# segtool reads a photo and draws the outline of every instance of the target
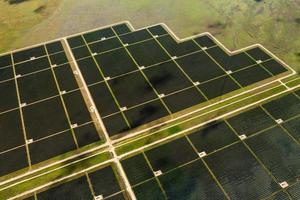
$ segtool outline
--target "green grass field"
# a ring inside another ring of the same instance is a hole
[[[0,37],[1,41],[0,48],[1,52],[45,41],[74,33],[83,31],[121,21],[128,20],[137,28],[161,22],[165,23],[180,37],[186,37],[195,34],[208,31],[213,34],[230,49],[238,49],[256,43],[260,43],[264,45],[298,71],[300,71],[300,16],[298,10],[300,10],[300,0],[289,1],[279,0],[267,0],[263,1],[247,0],[240,0],[236,1],[226,0],[190,0],[185,2],[178,0],[160,0],[156,1],[144,0],[137,1],[127,0],[120,1],[118,0],[92,0],[86,1],[64,0],[31,0],[20,3],[11,5],[6,1],[0,1]]]
[[[3,52],[15,49],[16,48],[24,46],[23,40],[25,39],[24,35],[28,32],[32,30],[35,26],[39,24],[45,19],[50,16],[53,12],[58,7],[60,0],[53,0],[49,1],[41,0],[36,0],[24,1],[20,0],[16,1],[6,0],[8,1],[0,1],[0,52]],[[33,38],[36,36],[34,35],[29,36]]]

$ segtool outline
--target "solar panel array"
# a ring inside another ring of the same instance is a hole
[[[114,136],[123,132],[172,114],[190,107],[210,100],[220,96],[288,71],[285,67],[262,49],[257,47],[231,55],[222,48],[208,35],[201,36],[181,42],[177,41],[160,25],[134,31],[123,24],[67,38],[75,58],[91,93],[103,121],[110,136]]]
[[[66,38],[7,53],[0,56],[0,125],[0,163],[7,163],[0,166],[0,177],[31,166],[63,154],[97,142],[101,143],[102,135],[93,122],[92,112],[87,103],[83,92],[85,88],[78,82],[78,74],[82,74],[85,82],[109,135],[112,137],[145,124],[173,114],[200,103],[207,102],[217,97],[239,89],[288,72],[287,68],[260,47],[256,47],[231,55],[212,38],[208,35],[204,35],[180,42],[176,41],[171,34],[162,25],[158,25],[134,31],[126,24],[119,24],[113,26],[76,35]]]
[[[216,122],[175,140],[146,149],[124,159],[121,163],[132,188],[137,199],[156,199],[260,199],[269,199],[296,200],[300,198],[300,183],[299,179],[300,171],[300,90],[289,94],[231,117]],[[125,199],[126,191],[122,190],[112,174],[104,171],[109,171],[107,167],[96,173],[104,176],[98,179],[98,184],[94,183],[92,188],[103,188],[101,192],[94,193],[94,197],[100,197],[104,199]],[[85,176],[63,184],[44,192],[35,194],[38,200],[46,199],[45,196],[58,196],[62,197],[70,193],[76,188],[81,188],[83,184],[72,186],[76,182],[86,178]],[[93,199],[93,189],[89,193],[87,183],[84,190],[77,190],[75,199],[84,195],[84,199]],[[101,185],[108,181],[110,175],[109,184]],[[93,176],[87,177],[94,181]],[[118,188],[113,190],[105,187]],[[103,191],[115,191],[104,193]]]
[[[78,85],[76,81],[68,59],[61,42],[56,42],[40,45],[36,47],[10,53],[0,57],[0,73],[1,77],[0,88],[2,92],[0,104],[0,133],[1,137],[0,146],[0,161],[7,164],[1,164],[0,176],[41,162],[64,153],[77,149],[91,143],[99,141],[100,137],[95,127]]]

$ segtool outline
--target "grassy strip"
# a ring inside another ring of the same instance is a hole
[[[94,143],[73,151],[68,152],[52,158],[50,159],[34,165],[32,166],[31,171],[33,170],[37,170],[45,166],[47,166],[53,163],[66,159],[84,152],[99,146],[100,145],[104,144],[104,141],[101,141]],[[7,175],[0,177],[0,182],[16,177],[29,172],[30,170],[29,168],[25,168],[11,173]],[[61,164],[54,165],[53,167],[48,167],[42,170],[37,172],[37,173],[41,173],[46,170],[48,170],[54,167],[56,168],[61,165],[65,165],[66,163],[70,163],[73,159],[66,161],[61,163]],[[104,150],[105,147],[104,147],[98,150],[99,151],[102,149]],[[83,156],[87,157],[89,154]],[[2,187],[3,186],[0,186],[0,190]]]
[[[125,144],[118,147],[116,149],[117,154],[120,155],[131,151],[141,147],[145,145],[147,145],[171,135],[173,135],[181,131],[204,122],[217,116],[219,116],[227,113],[230,111],[234,110],[243,106],[260,100],[270,96],[277,93],[284,91],[286,88],[283,86],[279,86],[272,89],[259,94],[252,97],[230,105],[226,106],[229,102],[225,102],[216,105],[209,109],[212,110],[217,108],[221,109],[206,114],[195,118],[189,121],[187,121],[177,125],[175,125],[165,130],[158,131],[157,133],[148,136]],[[223,108],[219,108],[223,106],[225,105],[225,107]],[[205,112],[207,111],[203,111],[203,113]]]
[[[285,83],[289,82],[298,78],[300,78],[299,74],[294,74],[296,75],[293,75],[289,77],[283,79],[282,82]]]
[[[129,138],[129,139],[118,142],[115,146],[117,147],[125,144],[129,141],[131,141],[150,134],[156,131],[156,132],[160,131],[164,129],[164,130],[172,126],[182,122],[185,120],[188,120],[194,117],[196,117],[206,112],[217,109],[228,104],[235,102],[241,99],[246,98],[259,92],[268,90],[277,86],[278,86],[282,85],[278,82],[276,82],[272,84],[258,89],[227,100],[214,105],[208,106],[210,107],[204,108],[207,104],[200,104],[187,109],[181,112],[179,112],[180,116],[184,115],[188,113],[195,112],[189,115],[179,119],[173,121],[168,123],[167,125],[163,125],[152,130],[153,129],[151,129],[147,131],[142,134],[140,134],[135,137]],[[224,98],[223,97],[219,97],[219,101],[220,101]],[[196,112],[193,111],[200,109],[202,109]],[[177,113],[176,112],[176,116],[173,117],[177,117]]]
[[[181,131],[197,125],[202,123],[215,117],[229,112],[243,106],[257,101],[267,97],[274,94],[284,91],[286,88],[281,85],[279,87],[277,83],[273,85],[274,88],[267,90],[263,88],[264,92],[251,97],[251,98],[236,102],[237,101],[254,94],[259,91],[254,91],[231,99],[204,109],[187,117],[189,120],[183,122],[186,118],[175,121],[170,124],[167,125],[169,128],[162,130],[156,130],[157,132],[153,134],[143,138],[141,138],[131,142],[123,144],[123,142],[120,142],[116,150],[118,155],[126,153],[143,146],[154,142],[167,137],[178,133]],[[45,172],[45,174],[19,184],[10,188],[5,189],[0,192],[0,199],[4,198],[4,199],[32,189],[45,184],[51,182],[55,180],[77,172],[110,159],[109,153],[105,153],[93,156],[77,163],[74,163],[67,166],[67,162],[47,168],[32,175],[28,177],[24,177],[23,180],[34,176]],[[206,113],[208,113],[201,116],[197,116],[202,113]],[[192,130],[186,133],[195,132]],[[178,121],[183,123],[178,124],[177,125]],[[46,172],[53,170],[52,172],[47,173]],[[125,141],[126,142],[132,140],[132,139]],[[213,111],[208,114],[209,111]],[[5,184],[2,188],[6,186]],[[234,103],[230,105],[230,103]]]
[[[3,188],[8,187],[8,186],[21,181],[24,180],[37,176],[40,174],[43,174],[56,169],[66,166],[71,163],[79,159],[83,159],[89,157],[98,152],[104,151],[105,151],[104,149],[102,150],[103,149],[97,151],[97,152],[84,154],[80,156],[78,156],[60,163],[35,171],[37,172],[32,172],[31,170],[31,173],[14,180],[0,186],[0,190]],[[9,177],[12,178],[17,176],[25,173],[26,172],[30,172],[29,169],[24,169],[14,173],[10,174],[7,176],[4,177]],[[65,156],[65,154],[58,156],[62,159],[59,160],[62,160]],[[24,172],[22,173],[20,174],[20,172]],[[35,168],[31,169],[34,170],[34,169]],[[5,180],[9,180],[9,178],[8,179]]]
[[[123,134],[117,135],[114,137],[112,137],[112,140],[116,140],[121,138],[125,136],[126,135],[142,131],[137,137],[138,137],[152,133],[154,129],[156,130],[164,128],[167,125],[162,125],[152,129],[150,130],[145,131],[145,129],[147,129],[152,126],[163,123],[168,122],[167,126],[168,126],[179,123],[184,120],[200,114],[198,113],[202,113],[207,110],[202,108],[207,107],[213,108],[215,107],[211,104],[225,105],[240,99],[271,88],[281,85],[281,83],[277,81],[274,82],[260,88],[255,88],[261,85],[262,83],[249,86],[245,88],[240,89],[215,98],[205,102],[199,104],[188,108],[184,110],[172,114],[172,117],[169,115],[165,117],[138,127],[139,128],[132,129],[129,131]],[[117,143],[119,145],[123,143],[129,141],[127,140],[123,140]],[[180,119],[177,119],[171,122],[169,122],[169,120],[174,119],[180,117]],[[196,112],[194,111],[200,109],[202,109],[201,111]],[[181,116],[188,114],[188,116],[183,117]],[[196,113],[191,114],[191,112],[195,112]],[[254,89],[252,91],[248,91],[252,89]],[[243,94],[240,94],[244,92],[247,92]],[[234,98],[235,95],[239,95],[235,97]],[[133,139],[132,137],[130,140]],[[232,98],[230,99],[227,98]],[[229,99],[227,100],[224,99]],[[222,102],[219,101],[224,101]]]
[[[86,159],[82,161],[75,163],[69,165],[53,171],[41,176],[32,179],[0,191],[0,199],[7,199],[15,196],[21,193],[31,190],[35,188],[51,182],[64,177],[71,174],[76,173],[80,171],[101,163],[110,159],[111,159],[110,154],[109,152],[106,152],[102,153]]]
[[[289,87],[295,87],[300,85],[300,77],[298,77],[298,78],[294,80],[287,83],[285,84]]]

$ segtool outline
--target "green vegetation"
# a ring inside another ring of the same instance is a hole
[[[218,104],[214,106],[208,110],[202,111],[203,115],[196,117],[191,120],[187,121],[163,130],[155,132],[155,133],[137,140],[121,145],[115,149],[119,155],[120,155],[141,147],[145,145],[149,144],[166,137],[178,133],[182,130],[185,130],[191,127],[196,126],[200,124],[217,116],[223,115],[230,111],[237,109],[245,105],[247,105],[265,98],[277,93],[287,90],[284,86],[278,86],[271,89],[247,99],[242,100],[236,103],[229,105],[231,104]]]
[[[168,123],[169,124],[158,127],[158,129],[152,130],[147,131],[142,134],[137,136],[134,138],[129,139],[129,141],[153,133],[154,131],[156,132],[170,128],[172,126],[182,122],[182,121],[189,120],[203,114],[204,113],[210,112],[219,108],[248,97],[256,94],[259,92],[265,91],[271,88],[282,85],[279,83],[281,82],[275,82],[271,84],[254,90],[250,92],[245,93],[235,97],[232,95],[236,95],[238,91],[239,93],[244,92],[245,89],[243,88],[239,90],[233,92],[217,98],[212,100],[212,102],[214,102],[218,99],[219,103],[212,105],[210,105],[211,101],[202,103],[182,111],[174,114],[174,117],[178,117],[181,116],[181,118]],[[128,142],[128,140],[124,140],[118,143],[117,146],[119,146],[123,144]],[[225,97],[227,98],[231,97],[233,98],[221,102],[220,101],[225,99]],[[182,115],[188,114],[189,112],[189,116],[182,117]],[[215,113],[214,117],[218,116],[218,113]],[[247,89],[253,89],[253,87],[252,86]],[[192,112],[193,111],[192,115],[190,112]]]
[[[146,145],[188,129],[189,128],[200,124],[217,116],[225,114],[231,111],[239,108],[245,105],[253,103],[261,100],[270,96],[287,90],[283,85],[274,84],[272,89],[267,89],[263,92],[255,95],[247,99],[242,99],[252,94],[245,94],[219,104],[217,104],[201,111],[204,114],[197,117],[195,113],[191,119],[192,120],[187,120],[179,124],[173,125],[166,129],[160,130],[146,137],[138,139],[134,141],[124,144],[124,142],[120,143],[119,147],[115,148],[119,156],[120,155],[126,153],[143,146]],[[11,183],[7,185],[3,185],[0,189],[0,199],[4,199],[15,196],[19,194],[54,181],[61,178],[77,173],[83,170],[96,165],[100,165],[111,158],[110,153],[104,152],[105,153],[98,154],[82,160],[79,162],[73,162],[69,164],[65,164],[63,163],[56,166],[50,167],[37,173],[29,177],[25,177],[29,179],[27,181],[24,177],[24,182],[20,182],[14,186],[10,187],[9,186]],[[190,130],[185,133],[188,134],[195,130]],[[293,83],[296,85],[293,80],[289,83]],[[242,100],[235,103],[233,102],[238,100]],[[299,78],[296,84],[299,84]],[[8,187],[5,189],[3,188]]]
[[[14,1],[0,1],[0,38],[1,42],[0,47],[0,52],[3,52],[24,46],[19,42],[25,39],[24,34],[29,31],[33,29],[36,25],[40,23],[45,19],[52,14],[55,9],[59,4],[60,0],[46,0]],[[40,33],[37,31],[29,37],[33,38]]]
[[[32,0],[10,6],[6,1],[0,1],[0,20],[2,23],[0,27],[1,51],[49,40],[59,36],[64,36],[75,33],[121,21],[128,20],[137,28],[139,28],[156,23],[165,22],[179,37],[187,37],[199,33],[206,32],[210,32],[214,35],[226,46],[230,49],[234,50],[257,43],[262,44],[295,69],[300,71],[300,39],[299,35],[300,27],[300,16],[298,10],[300,10],[300,0],[290,1],[280,0],[258,1],[251,0],[247,1],[240,0],[236,1],[226,0],[191,0],[187,1],[175,0],[161,0],[157,1],[143,0],[138,1],[126,0],[120,2],[116,0],[108,1],[100,1],[96,0],[84,1],[78,1],[64,0],[60,5],[58,0],[50,1]],[[78,13],[83,13],[82,8],[90,11],[80,15],[80,20],[78,20]],[[47,7],[43,9],[38,9],[45,4]],[[42,13],[36,13],[35,10],[42,10]],[[56,8],[60,12],[51,12]]]
[[[300,8],[300,0],[290,1],[279,0],[261,1],[202,0],[204,1],[194,0],[187,1],[173,0],[155,1],[145,0],[135,1],[129,0],[119,1],[115,0],[107,1],[92,0],[88,1],[54,0],[39,0],[23,1],[17,3],[9,3],[12,1],[0,1],[0,52],[41,42],[98,27],[121,21],[128,20],[137,28],[162,22],[167,24],[179,37],[185,37],[204,32],[210,32],[227,47],[233,51],[255,43],[260,43],[286,62],[300,73],[300,17],[297,12]],[[116,149],[118,156],[169,136],[174,135],[189,128],[200,124],[206,121],[280,92],[286,91],[285,87],[276,82],[271,90],[269,86],[231,99],[204,109],[180,120],[176,120],[158,129],[150,131],[131,139],[118,143]],[[96,155],[94,151],[90,157],[74,163],[67,162],[50,167],[16,181],[0,187],[0,199],[6,199],[45,184],[99,164],[110,159],[110,154],[106,152]],[[294,87],[300,84],[300,78],[285,79],[287,87]],[[2,189],[11,184],[27,179],[28,180],[6,189]],[[58,156],[55,160],[59,160],[72,154]],[[204,105],[199,105],[187,110],[196,110]],[[84,13],[78,21],[78,13]],[[214,100],[216,102],[224,98],[224,96]],[[5,180],[13,175],[8,176],[0,179]],[[83,7],[90,12],[83,12]],[[250,96],[254,95],[248,99],[242,99]],[[265,92],[257,94],[260,90]],[[241,93],[237,91],[233,94]],[[22,169],[19,173],[23,173]]]
[[[300,85],[300,77],[299,77],[295,79],[286,83],[287,86],[290,87],[294,87],[298,85]]]
[[[77,150],[71,151],[52,158],[37,164],[31,166],[31,170],[35,170],[59,161],[61,161],[72,156],[75,156],[88,150],[90,150],[96,147],[98,147],[104,143],[103,141],[99,141],[90,145],[85,146]],[[25,168],[25,169],[20,170],[1,177],[0,178],[0,182],[9,179],[13,178],[19,175],[21,175],[27,172],[28,172],[29,168]],[[36,172],[38,173],[42,173],[45,171],[51,170],[51,169],[60,167],[61,166],[72,161],[72,159],[67,161],[60,163],[62,164],[56,164],[52,167],[48,167],[44,170]],[[104,149],[107,147],[102,147],[102,148],[97,151],[99,151]],[[90,155],[91,154],[83,155],[86,157]],[[79,158],[74,158],[77,159]],[[1,190],[1,186],[0,188]]]
[[[173,122],[159,129],[155,132],[148,132],[149,135],[143,138],[136,137],[134,141],[131,139],[118,143],[116,150],[119,155],[124,154],[143,146],[146,145],[188,129],[191,127],[199,125],[204,122],[218,116],[222,115],[246,105],[259,101],[270,96],[288,90],[278,82],[270,85],[239,96],[206,108],[199,112],[193,114],[193,115],[179,121],[182,123],[176,124],[178,121]],[[63,163],[53,166],[21,179],[2,186],[0,188],[0,199],[5,199],[35,188],[52,182],[58,179],[80,172],[80,171],[96,165],[98,166],[105,161],[110,160],[110,153],[106,152],[95,155],[97,152],[92,152],[87,159],[87,155],[79,162],[70,162]],[[294,85],[299,84],[299,78],[294,81],[288,82]],[[185,132],[188,134],[195,130],[190,130]],[[14,182],[19,184],[11,186]],[[250,98],[244,99],[244,98],[251,96]],[[23,180],[25,182],[18,182]]]
[[[67,176],[71,174],[77,173],[90,167],[94,166],[110,159],[110,153],[106,152],[99,154],[83,160],[79,162],[75,162],[69,165],[55,169],[53,169],[50,172],[51,169],[47,169],[45,174],[41,176],[37,176],[36,178],[33,178],[18,184],[12,187],[5,189],[0,192],[0,199],[6,199],[35,188],[56,180]]]

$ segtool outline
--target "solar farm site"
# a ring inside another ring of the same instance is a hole
[[[0,199],[93,199],[97,200],[106,199],[249,199],[300,199],[300,80],[295,71],[259,43],[233,52],[225,47],[208,32],[180,40],[165,24],[158,24],[136,30],[127,22],[123,22],[62,38],[0,55],[0,88],[1,92],[0,111]]]

